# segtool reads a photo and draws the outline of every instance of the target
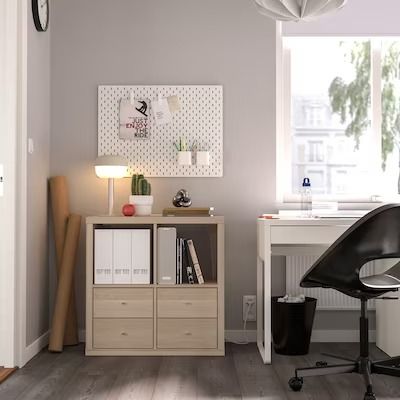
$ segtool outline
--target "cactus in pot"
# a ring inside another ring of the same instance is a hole
[[[135,174],[132,176],[132,180],[131,189],[132,195],[144,195],[148,196],[151,195],[151,184],[146,180],[142,174]]]
[[[151,184],[145,178],[143,174],[135,174],[132,176],[131,189],[132,194],[129,199],[129,203],[133,204],[135,205],[136,215],[150,215],[152,210],[153,198],[151,195]]]

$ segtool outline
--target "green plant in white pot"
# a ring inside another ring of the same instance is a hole
[[[139,216],[151,215],[153,202],[154,200],[151,194],[151,184],[146,180],[142,174],[135,174],[132,176],[131,191],[132,194],[129,198],[129,203],[134,204],[135,208],[135,214]]]

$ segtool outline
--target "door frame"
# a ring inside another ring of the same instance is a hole
[[[0,225],[0,282],[0,365],[6,367],[23,366],[26,362],[26,278],[27,212],[27,156],[26,152],[27,144],[27,20],[29,0],[3,0],[1,5],[0,26],[2,26],[0,49],[0,60],[7,60],[4,64],[0,65],[0,84],[8,95],[0,98],[0,124],[1,136],[0,161],[4,166],[4,196],[0,198],[0,213],[2,221]]]

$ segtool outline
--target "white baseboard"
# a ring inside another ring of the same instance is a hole
[[[244,330],[225,330],[225,341],[228,342],[238,343],[241,342],[248,342],[252,343],[257,341],[257,331],[255,330],[248,330],[247,329],[246,334]]]
[[[311,342],[351,342],[358,343],[359,339],[359,330],[313,330]],[[49,331],[45,332],[45,333],[24,349],[19,367],[22,367],[45,347],[48,345],[49,335]],[[225,342],[241,342],[246,341],[250,343],[256,342],[257,338],[257,334],[256,330],[247,330],[246,336],[244,330],[225,330]],[[370,342],[375,342],[376,338],[376,334],[375,330],[370,330],[369,333]],[[79,332],[79,342],[85,342],[85,330],[81,329]]]
[[[311,340],[311,342],[338,342],[359,343],[359,335],[360,335],[358,330],[313,330]],[[376,334],[375,330],[369,330],[369,342],[376,342]]]
[[[49,331],[47,331],[24,349],[21,358],[19,367],[22,367],[45,347],[48,345],[49,335]]]
[[[359,330],[313,330],[311,340],[311,342],[338,342],[359,343]],[[225,341],[230,342],[240,342],[245,341],[246,338],[243,330],[225,330]],[[247,342],[256,342],[257,339],[256,330],[247,330]],[[369,330],[369,338],[370,342],[375,342],[376,338],[376,334],[375,330]]]

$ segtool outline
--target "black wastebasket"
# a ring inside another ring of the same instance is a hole
[[[272,297],[272,332],[274,348],[275,352],[279,354],[292,355],[303,355],[308,353],[317,299],[309,297],[305,297],[305,302],[301,303],[294,303],[278,302],[278,297]]]

